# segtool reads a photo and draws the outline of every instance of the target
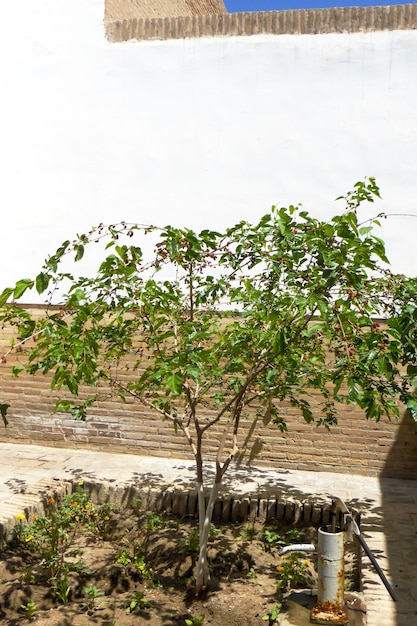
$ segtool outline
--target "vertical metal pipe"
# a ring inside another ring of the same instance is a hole
[[[323,605],[327,603],[344,606],[344,532],[330,533],[320,529],[318,531],[318,605]]]

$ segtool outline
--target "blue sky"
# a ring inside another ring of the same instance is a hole
[[[401,4],[410,0],[399,0],[395,1],[385,0],[350,0],[343,1],[333,0],[224,0],[228,12],[261,11],[295,9],[320,8],[326,8],[338,6],[367,6],[388,5]]]

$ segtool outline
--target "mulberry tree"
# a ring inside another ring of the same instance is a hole
[[[374,234],[383,215],[371,220],[361,216],[380,193],[373,178],[358,183],[343,199],[344,209],[328,221],[321,221],[296,207],[274,207],[254,225],[243,221],[222,232],[207,230],[197,233],[186,228],[144,226],[136,224],[101,225],[62,244],[33,279],[22,279],[0,295],[2,325],[13,323],[19,335],[10,350],[18,346],[21,353],[13,372],[50,373],[52,388],[60,394],[55,411],[70,411],[75,418],[84,419],[92,404],[108,394],[135,399],[161,419],[167,421],[187,439],[196,463],[200,549],[196,575],[197,591],[208,585],[207,542],[212,513],[222,478],[239,449],[241,417],[267,414],[280,430],[286,430],[282,401],[297,408],[302,419],[331,427],[343,413],[343,404],[357,404],[368,418],[378,420],[384,415],[397,417],[402,404],[417,422],[417,401],[413,391],[417,372],[417,279],[391,273],[383,241]],[[17,303],[32,287],[47,298],[45,315],[38,319]],[[94,245],[102,255],[96,273],[83,278],[73,272]],[[208,459],[204,447],[214,429],[219,437],[216,459]],[[207,485],[206,462],[216,461],[212,483]],[[0,407],[5,423],[8,405],[6,397]]]

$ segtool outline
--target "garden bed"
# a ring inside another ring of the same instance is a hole
[[[288,543],[316,542],[317,529],[313,526],[300,524],[296,526],[274,521],[219,522],[212,525],[208,556],[210,562],[212,583],[209,591],[199,598],[195,598],[193,573],[198,553],[197,524],[195,518],[146,510],[138,499],[127,509],[120,509],[110,504],[93,504],[84,485],[78,485],[74,493],[67,496],[59,506],[52,496],[47,503],[46,515],[32,519],[17,519],[12,539],[2,550],[0,565],[0,618],[3,626],[12,626],[33,620],[40,626],[86,626],[90,624],[101,626],[130,626],[135,623],[147,623],[155,626],[211,624],[221,626],[241,626],[272,623],[284,595],[290,589],[304,588],[314,589],[316,582],[314,554],[289,553],[284,559],[278,556],[279,547]],[[357,552],[353,549],[348,551],[346,583],[348,589],[355,590],[359,584]]]

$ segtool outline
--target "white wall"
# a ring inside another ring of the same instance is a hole
[[[62,240],[101,221],[128,220],[195,227],[220,227],[245,218],[253,221],[268,211],[272,203],[300,203],[321,217],[343,207],[332,200],[366,175],[376,176],[385,200],[369,210],[369,216],[381,211],[417,214],[417,31],[293,36],[265,36],[108,44],[103,33],[103,0],[14,0],[2,6],[2,36],[0,40],[0,204],[1,208],[0,289],[21,277],[34,274],[43,260]],[[386,221],[384,234],[395,270],[417,274],[417,218],[396,217]]]

